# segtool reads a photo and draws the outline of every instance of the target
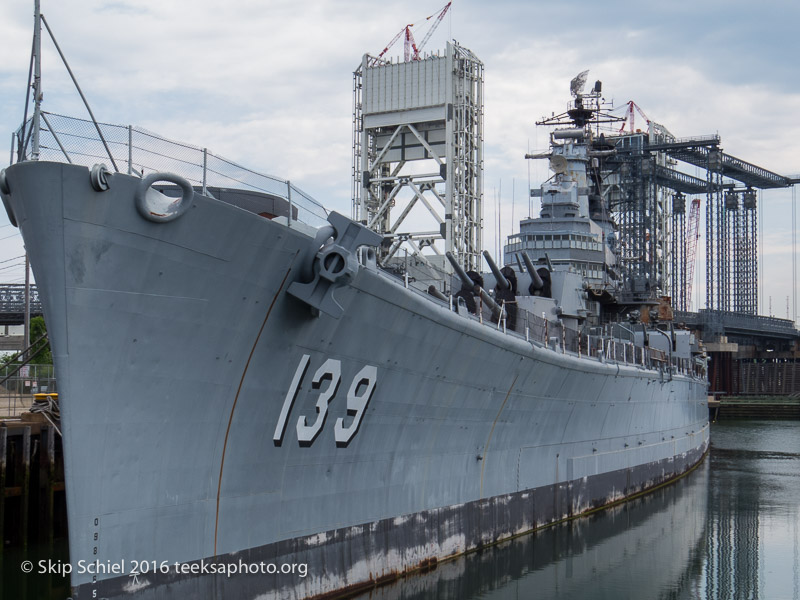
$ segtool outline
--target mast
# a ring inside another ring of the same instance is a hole
[[[40,0],[34,0],[35,10],[34,46],[33,50],[34,56],[34,80],[33,84],[34,92],[34,109],[32,139],[32,153],[31,160],[39,160],[40,143],[39,138],[40,133],[41,105],[42,96],[41,89],[41,21]]]
[[[30,309],[31,305],[30,282],[30,268],[29,257],[26,248],[25,259],[25,270],[24,315],[23,347],[25,352],[30,352]]]
[[[41,104],[42,97],[41,88],[41,19],[40,0],[34,0],[34,20],[35,18],[33,49],[34,75],[33,85],[34,93],[34,108],[32,138],[32,151],[31,160],[38,161],[40,152],[40,138]],[[28,252],[26,247],[25,258],[25,296],[23,344],[25,351],[29,351],[30,337],[30,273]]]

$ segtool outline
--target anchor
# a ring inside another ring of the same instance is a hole
[[[312,307],[312,314],[324,313],[338,319],[343,314],[344,310],[334,297],[333,293],[335,289],[350,283],[358,272],[359,263],[356,251],[361,245],[378,246],[383,240],[381,235],[350,219],[336,212],[331,212],[327,218],[333,230],[333,241],[321,247],[313,259],[313,279],[306,283],[295,281],[288,287],[288,293]],[[320,241],[317,235],[315,244]],[[324,228],[330,232],[330,227]]]

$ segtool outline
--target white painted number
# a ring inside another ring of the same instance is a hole
[[[298,442],[303,446],[310,446],[319,434],[324,426],[329,406],[337,392],[341,381],[341,361],[329,358],[316,372],[312,380],[312,389],[317,390],[326,385],[316,401],[316,419],[309,426],[307,416],[298,416],[296,428]],[[377,383],[377,367],[366,364],[353,379],[347,395],[347,416],[353,418],[348,427],[344,426],[345,418],[339,417],[334,424],[334,435],[337,446],[346,446],[356,434],[359,428],[368,404]],[[287,393],[274,431],[273,440],[276,446],[281,446],[289,416],[310,363],[310,355],[305,354],[301,358]]]
[[[308,426],[306,416],[299,416],[296,426],[298,441],[311,444],[322,428],[327,414],[328,404],[335,394],[338,389],[341,377],[341,365],[340,361],[333,359],[328,359],[317,371],[312,382],[312,387],[318,390],[324,378],[330,377],[330,382],[326,389],[319,397],[316,404],[317,417],[314,423]]]
[[[353,420],[348,428],[343,427],[344,419],[342,418],[337,419],[334,428],[336,444],[348,444],[357,431],[363,416],[365,410],[376,384],[377,376],[377,370],[376,366],[366,365],[355,377],[348,392],[347,401],[347,409],[348,415],[353,415]],[[356,395],[357,391],[364,386],[361,395]]]
[[[300,382],[305,374],[310,361],[310,356],[306,354],[302,357],[294,376],[289,390],[286,396],[273,437],[275,444],[279,445],[283,437],[288,416],[297,394]]]

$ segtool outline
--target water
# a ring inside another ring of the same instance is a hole
[[[443,563],[430,573],[411,576],[358,597],[362,600],[455,600],[568,599],[723,599],[800,600],[800,421],[729,421],[713,424],[711,455],[693,472],[681,480],[631,502]],[[69,594],[67,579],[59,575],[21,574],[20,565],[23,560],[66,560],[66,541],[58,539],[54,546],[31,546],[26,553],[8,548],[0,556],[0,600],[64,600]]]
[[[56,539],[52,544],[46,543],[31,543],[25,551],[19,548],[6,547],[0,555],[0,600],[63,600],[69,596],[69,578],[56,574],[40,574],[40,561],[49,561],[53,564],[64,563],[68,561],[68,546],[66,538]],[[23,574],[21,566],[25,560],[33,562],[33,574]]]
[[[711,455],[693,472],[676,483],[618,507],[531,534],[440,565],[431,573],[411,576],[358,597],[362,600],[490,599],[494,600],[529,599],[729,599],[800,600],[800,422],[762,421],[730,421],[713,424]]]

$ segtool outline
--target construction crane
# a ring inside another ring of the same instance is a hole
[[[700,198],[694,198],[691,203],[688,227],[687,247],[686,258],[687,269],[686,294],[686,304],[687,308],[691,309],[693,281],[697,243],[700,236],[699,231],[700,210],[701,202]]]
[[[411,60],[418,60],[419,52],[414,39],[410,26],[406,26],[405,31],[404,56],[405,63]]]
[[[409,24],[402,28],[379,54],[377,58],[379,62],[392,46],[402,37],[404,38],[404,58],[405,62],[420,60],[420,52],[428,42],[434,32],[438,27],[451,5],[452,1],[447,3],[444,7],[435,13],[425,18],[423,22],[436,18],[419,45],[417,45],[411,29],[419,24]]]
[[[386,52],[398,41],[401,36],[406,35],[406,52],[408,52],[408,38],[411,34],[410,33],[410,29],[414,24],[409,24],[399,31],[387,45],[378,55],[376,62],[380,62]]]
[[[414,60],[420,60],[419,52],[427,43],[436,29],[437,29],[451,5],[452,1],[446,4],[439,12],[437,17],[436,13],[426,18],[426,22],[436,16],[436,20],[432,24],[430,28],[417,49]]]
[[[629,129],[630,133],[636,133],[634,122],[634,109],[644,118],[648,126],[650,125],[650,120],[639,106],[631,99],[627,104],[628,108],[627,113],[628,116],[627,121],[629,125]],[[626,121],[623,121],[622,127],[620,128],[619,133],[621,133],[625,130]]]

